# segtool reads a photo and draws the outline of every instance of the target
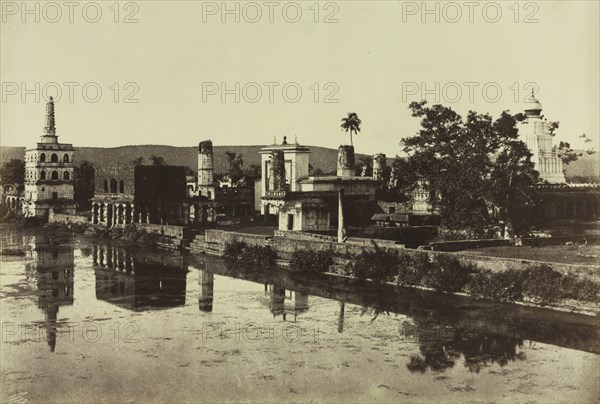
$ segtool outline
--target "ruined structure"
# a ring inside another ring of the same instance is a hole
[[[238,221],[242,218],[252,216],[254,209],[254,184],[248,184],[242,180],[234,181],[228,176],[219,181],[215,181],[213,145],[211,139],[199,142],[198,153],[198,175],[195,187],[188,183],[188,202],[191,216],[196,215],[202,218],[201,222],[227,222]]]
[[[92,201],[92,223],[109,227],[120,227],[132,224],[188,224],[190,216],[185,203],[186,195],[185,168],[177,166],[147,166],[130,164],[125,166],[99,167],[96,171],[96,183],[95,195]]]
[[[354,147],[346,145],[340,145],[338,151],[337,176],[342,177],[349,177],[355,175],[355,158]]]
[[[25,155],[25,185],[22,212],[25,217],[33,217],[46,220],[50,209],[63,213],[75,214],[73,169],[74,151],[72,144],[59,143],[55,124],[54,101],[51,96],[46,106],[46,123],[43,134],[34,148],[27,149]]]
[[[212,141],[207,140],[199,142],[198,161],[198,179],[197,184],[198,196],[204,196],[212,200],[215,192],[214,171],[214,162]]]
[[[383,180],[383,172],[386,167],[386,155],[381,153],[373,155],[373,179],[380,181]]]

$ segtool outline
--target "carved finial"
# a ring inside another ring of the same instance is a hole
[[[55,122],[54,109],[54,103],[52,95],[46,105],[46,125],[44,128],[44,134],[47,136],[55,136],[56,134]]]
[[[295,135],[295,144],[298,145],[297,135]]]
[[[282,145],[286,145],[288,144],[287,141],[287,136],[283,136],[283,140]]]
[[[274,140],[273,145],[274,145],[278,144],[276,142],[276,136],[274,136]]]

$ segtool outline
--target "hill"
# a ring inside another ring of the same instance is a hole
[[[86,147],[77,148],[76,157],[77,161],[88,161],[99,166],[111,165],[115,163],[124,164],[129,162],[141,155],[147,159],[152,155],[162,156],[169,165],[176,165],[187,166],[197,171],[197,147],[180,147],[161,145],[137,145],[135,146],[124,146],[112,148]],[[226,173],[229,167],[225,153],[231,151],[242,155],[245,167],[254,164],[260,165],[260,157],[259,152],[263,145],[241,146],[213,146],[215,173]],[[591,181],[600,182],[600,162],[597,154],[591,155],[585,154],[576,161],[565,166],[567,180],[580,181]],[[337,160],[337,150],[315,146],[309,146],[311,150],[310,163],[315,169],[319,168],[325,172],[335,171]],[[11,159],[23,159],[25,147],[0,147],[0,164]],[[388,164],[392,162],[393,156],[389,155]],[[364,156],[359,154],[357,159]]]
[[[112,148],[88,147],[77,147],[75,157],[78,162],[87,161],[95,165],[102,166],[129,163],[137,157],[142,155],[147,161],[151,155],[162,156],[169,165],[188,166],[197,172],[197,147],[179,147],[160,145],[138,145],[134,146],[124,146]],[[260,165],[260,159],[259,150],[265,146],[255,145],[251,146],[213,146],[215,173],[224,173],[228,171],[229,166],[225,152],[231,151],[242,155],[245,167],[255,164]],[[320,168],[326,172],[336,170],[337,150],[322,147],[310,146],[311,151],[310,162],[314,168]],[[14,159],[24,159],[25,147],[0,147],[0,163]]]

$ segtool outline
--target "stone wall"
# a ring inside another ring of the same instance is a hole
[[[429,243],[429,247],[434,251],[441,251],[452,252],[464,250],[468,249],[488,247],[511,246],[511,240],[499,239],[481,239],[479,240],[461,240],[453,241],[433,242]]]
[[[204,241],[208,243],[221,244],[223,245],[228,242],[244,242],[248,244],[257,245],[265,245],[270,238],[269,236],[252,234],[232,232],[214,229],[207,229],[205,232],[205,236]]]
[[[56,213],[51,209],[49,211],[48,222],[51,223],[74,224],[91,224],[91,217],[83,215],[72,215]]]
[[[290,232],[276,231],[275,237],[251,234],[228,232],[221,230],[207,230],[204,239],[198,237],[192,244],[192,253],[205,253],[213,255],[222,255],[223,249],[226,242],[236,241],[257,245],[270,245],[277,253],[279,260],[285,261],[290,259],[294,251],[300,250],[325,251],[329,250],[339,256],[357,255],[364,251],[374,251],[375,248],[371,239],[352,238],[343,243],[337,243],[335,239],[330,236],[298,232]],[[420,254],[427,254],[433,259],[437,256],[450,253],[464,263],[470,263],[481,269],[490,269],[493,273],[510,269],[524,269],[529,266],[542,264],[542,262],[527,260],[491,257],[476,255],[459,252],[451,252],[405,249],[402,244],[396,244],[391,240],[374,240],[380,250],[387,251],[395,251],[413,256]],[[551,263],[552,268],[564,274],[570,273],[591,278],[596,280],[600,279],[600,266]]]
[[[189,239],[191,237],[190,232],[190,228],[183,226],[166,225],[156,224],[136,224],[132,225],[138,230],[142,230],[148,233],[158,234],[178,239],[179,240]]]

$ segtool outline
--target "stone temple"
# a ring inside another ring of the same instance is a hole
[[[519,133],[523,140],[530,150],[533,155],[531,159],[540,175],[540,180],[553,184],[562,184],[567,182],[563,171],[563,163],[556,150],[553,149],[553,136],[550,132],[547,121],[541,116],[542,107],[538,100],[534,97],[533,92],[526,101],[526,106],[525,111],[526,119],[520,124]]]

